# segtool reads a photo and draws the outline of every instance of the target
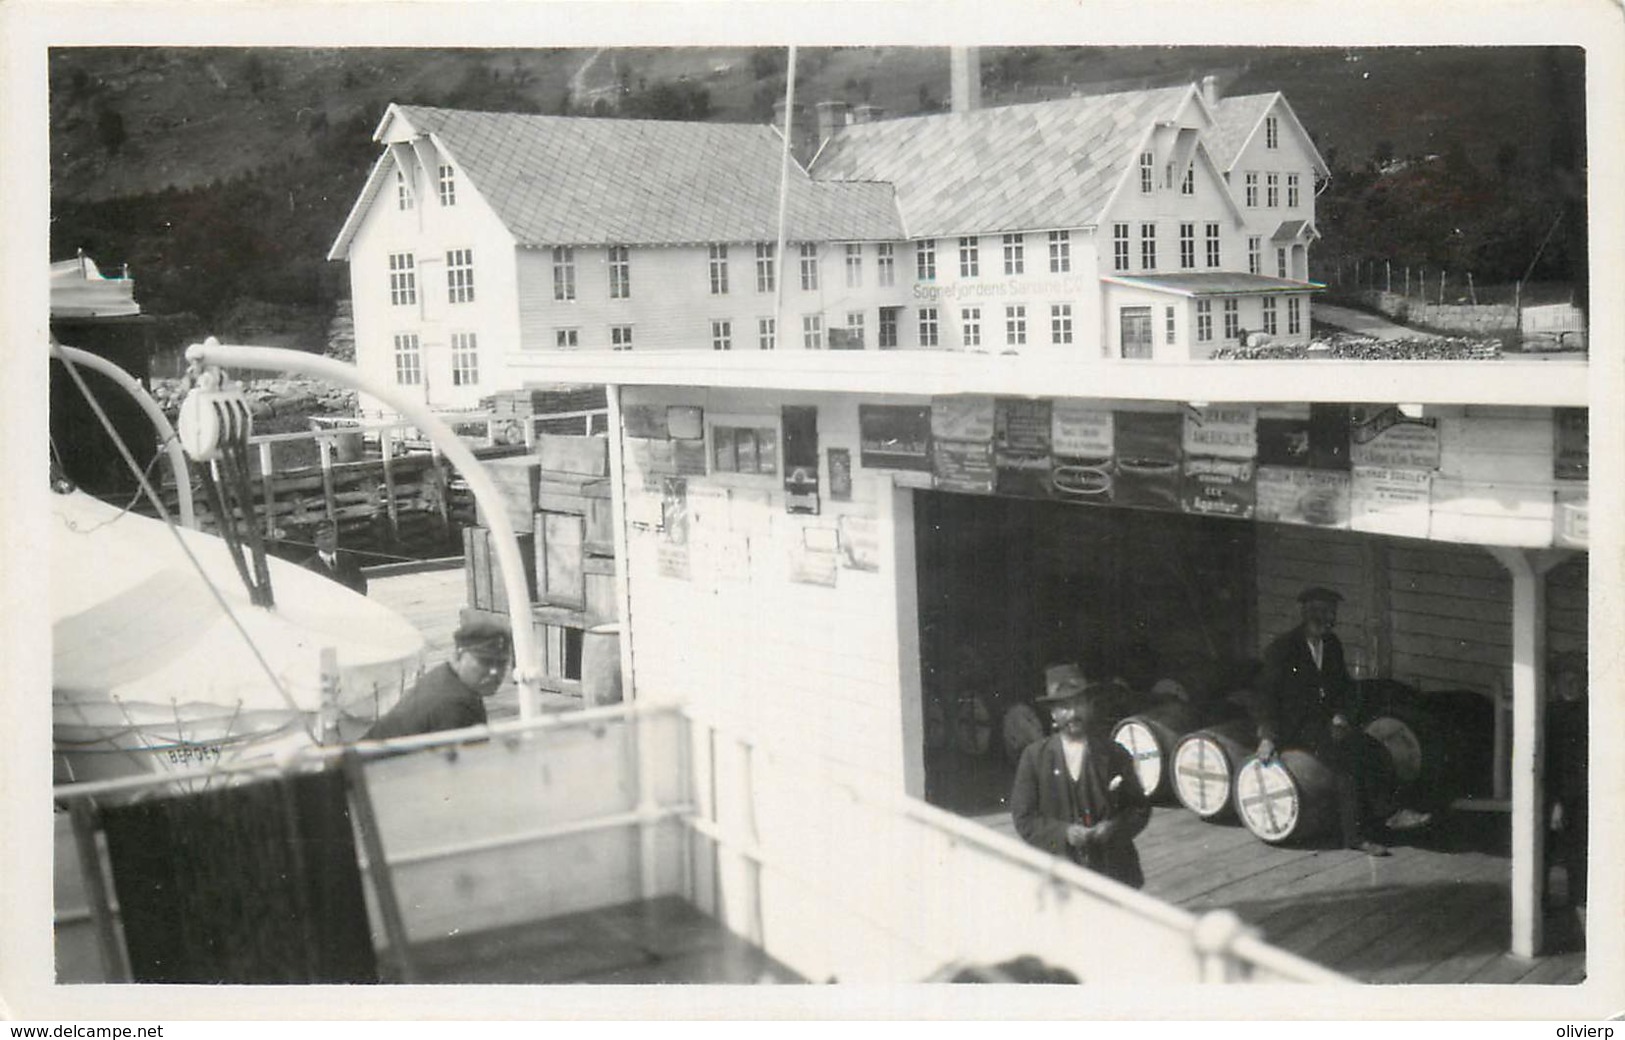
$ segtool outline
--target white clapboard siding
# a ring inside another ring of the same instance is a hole
[[[1388,550],[1393,677],[1423,689],[1474,689],[1490,694],[1506,681],[1511,662],[1511,583],[1503,568],[1486,552],[1477,548],[1422,542],[1396,544]]]

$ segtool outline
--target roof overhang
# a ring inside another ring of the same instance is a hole
[[[1325,284],[1234,272],[1154,275],[1109,275],[1100,277],[1102,282],[1156,292],[1194,298],[1220,296],[1265,295],[1320,292],[1325,290]]]
[[[1587,407],[1590,401],[1589,365],[1578,361],[1501,359],[1496,361],[1129,361],[1050,354],[1047,349],[1023,355],[996,355],[939,351],[791,351],[715,353],[707,350],[660,352],[512,352],[505,359],[510,371],[531,388],[568,383],[912,396],[971,394],[1042,398],[1065,397],[1110,400],[1235,402],[1306,401],[1329,403],[1393,402],[1543,407]]]

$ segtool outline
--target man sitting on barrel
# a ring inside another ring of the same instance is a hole
[[[1054,734],[1025,748],[1019,761],[1010,802],[1015,828],[1025,842],[1138,889],[1145,880],[1133,839],[1147,825],[1150,805],[1135,772],[1131,754],[1108,736],[1104,708],[1111,691],[1105,684],[1086,684],[1079,673],[1059,671],[1038,703],[1049,706],[1057,730]]]
[[[1306,749],[1335,773],[1341,838],[1347,847],[1374,856],[1387,856],[1388,848],[1366,836],[1363,827],[1372,814],[1374,793],[1362,762],[1364,746],[1352,722],[1356,716],[1353,684],[1347,671],[1342,644],[1334,631],[1341,594],[1319,586],[1308,588],[1298,595],[1302,624],[1276,638],[1265,651],[1255,707],[1259,744],[1255,756],[1266,764],[1274,759],[1279,745]]]

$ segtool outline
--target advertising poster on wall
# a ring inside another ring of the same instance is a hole
[[[1183,418],[1183,451],[1186,456],[1252,460],[1258,455],[1257,407],[1246,405],[1213,405],[1187,408]]]
[[[933,470],[930,448],[931,432],[931,406],[859,405],[860,459],[862,467],[917,471],[929,473]]]
[[[996,476],[995,486],[998,493],[1029,497],[1049,497],[1051,462],[1051,402],[1047,400],[1001,398],[996,401],[994,431],[994,441]]]
[[[1113,496],[1114,504],[1181,511],[1183,416],[1178,412],[1120,411],[1115,412],[1116,465]]]
[[[1351,501],[1351,476],[1346,472],[1259,465],[1255,478],[1255,519],[1322,527],[1346,528],[1350,524]]]
[[[831,448],[826,451],[830,488],[830,496],[833,501],[842,502],[851,501],[853,491],[851,457],[850,450],[845,448]]]
[[[623,409],[623,424],[625,436],[633,438],[665,440],[670,436],[668,424],[668,405],[630,405]]]
[[[1587,480],[1589,475],[1589,411],[1581,408],[1560,408],[1554,410],[1554,477],[1560,480]]]
[[[1429,536],[1432,473],[1426,470],[1355,466],[1352,472],[1350,526],[1356,530],[1420,538]]]
[[[1087,406],[1084,402],[1060,400],[1052,403],[1051,445],[1053,460],[1050,476],[1050,494],[1058,500],[1088,504],[1110,504],[1113,496],[1114,417],[1111,409]]]
[[[1351,460],[1354,466],[1383,468],[1438,469],[1440,461],[1440,442],[1439,423],[1436,418],[1413,418],[1405,416],[1396,406],[1352,409],[1349,430]]]
[[[1565,488],[1559,487],[1555,494],[1554,543],[1559,546],[1584,549],[1589,547],[1588,525],[1589,521],[1588,489],[1584,488]]]
[[[965,441],[941,440],[933,438],[934,481],[936,489],[969,493],[990,494],[994,492],[996,477],[994,450],[991,441]]]
[[[679,477],[667,477],[662,480],[662,525],[658,553],[658,572],[664,577],[688,580],[690,576],[689,533],[689,519],[687,509],[687,479]]]
[[[1249,519],[1253,517],[1256,503],[1255,464],[1251,459],[1219,458],[1200,456],[1186,456],[1183,465],[1182,505],[1186,512],[1201,515]]]
[[[991,442],[995,435],[996,403],[992,396],[955,396],[933,398],[931,409],[931,430],[933,438],[950,440]]]

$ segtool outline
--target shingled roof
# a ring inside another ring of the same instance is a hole
[[[1203,136],[1218,169],[1225,172],[1232,167],[1247,140],[1258,126],[1270,106],[1280,95],[1274,92],[1265,94],[1247,95],[1223,98],[1212,108],[1216,124]]]
[[[1188,85],[857,124],[837,131],[814,160],[809,172],[819,181],[885,181],[895,186],[908,238],[1094,226],[1122,178],[1138,144],[1156,120],[1172,118],[1195,89]]]

